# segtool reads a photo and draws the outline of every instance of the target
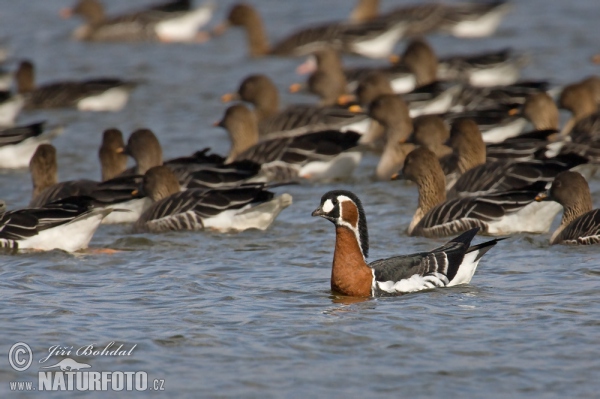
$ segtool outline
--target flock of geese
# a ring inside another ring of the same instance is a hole
[[[439,237],[459,235],[434,251],[383,259],[366,264],[369,247],[366,217],[360,200],[353,192],[338,190],[327,192],[312,215],[325,218],[335,224],[336,238],[331,281],[333,291],[350,296],[391,295],[470,282],[481,257],[503,237],[516,233],[547,233],[555,216],[563,210],[562,222],[550,239],[550,244],[594,244],[600,241],[600,212],[593,209],[588,182],[600,161],[600,77],[590,77],[556,90],[545,81],[519,81],[520,70],[527,60],[508,49],[440,58],[423,36],[433,32],[463,37],[490,36],[511,7],[504,1],[448,5],[432,3],[398,8],[380,14],[377,0],[360,0],[348,20],[309,26],[271,45],[258,10],[244,2],[231,7],[225,21],[210,31],[198,30],[211,19],[213,4],[193,8],[189,0],[175,0],[122,16],[106,16],[98,0],[80,0],[73,8],[60,12],[64,16],[78,15],[86,21],[73,34],[74,39],[86,41],[189,41],[219,40],[229,27],[242,27],[246,33],[250,56],[307,56],[296,72],[308,75],[306,82],[291,84],[289,92],[310,93],[319,99],[313,104],[280,105],[278,87],[264,74],[249,75],[234,92],[222,95],[223,103],[233,102],[216,125],[226,130],[232,142],[229,153],[222,156],[205,149],[174,159],[163,160],[161,143],[150,129],[137,129],[125,141],[119,129],[105,129],[99,153],[103,180],[57,181],[57,151],[49,142],[61,132],[42,123],[14,125],[21,110],[49,108],[74,108],[84,111],[116,111],[125,108],[131,91],[140,83],[113,78],[37,84],[33,63],[24,59],[15,71],[1,70],[0,123],[0,169],[30,168],[33,185],[29,208],[10,210],[0,201],[0,247],[10,251],[59,249],[67,251],[84,250],[101,223],[128,223],[136,233],[210,229],[219,231],[266,230],[293,199],[288,193],[278,194],[279,187],[310,181],[341,181],[351,176],[366,152],[380,156],[374,175],[377,180],[407,179],[418,189],[418,205],[407,231],[409,236]],[[343,67],[343,53],[390,60],[376,67]],[[501,237],[471,247],[476,233]],[[561,128],[558,107],[571,111],[572,118]],[[401,38],[410,40],[400,56],[391,53]],[[129,156],[136,162],[133,168],[126,168]]]

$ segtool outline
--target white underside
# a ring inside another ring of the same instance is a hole
[[[394,93],[407,93],[413,91],[417,86],[416,77],[412,74],[408,74],[406,75],[397,77],[391,80],[390,84]]]
[[[57,128],[36,137],[31,137],[17,144],[4,146],[0,147],[0,168],[13,169],[28,167],[31,158],[40,144],[49,143],[51,140],[62,132],[62,128]]]
[[[385,32],[374,38],[359,41],[352,43],[351,48],[353,52],[357,53],[370,58],[386,58],[391,54],[395,45],[407,28],[403,25],[397,25],[396,27]]]
[[[119,111],[124,108],[128,100],[130,92],[130,89],[125,87],[115,87],[97,95],[84,98],[77,103],[77,108],[82,111],[89,111],[100,112],[109,111],[114,112]]]
[[[2,91],[6,91],[10,90],[12,85],[13,79],[13,74],[9,72],[0,72],[0,90]]]
[[[318,161],[310,162],[302,167],[299,172],[299,176],[311,180],[326,181],[346,178],[351,176],[358,165],[362,157],[362,152],[352,151],[354,152],[343,152],[333,159],[327,162]]]
[[[460,22],[453,26],[450,31],[452,35],[457,37],[472,38],[484,37],[492,35],[498,27],[502,20],[508,10],[492,10],[492,11],[474,20]]]
[[[545,201],[541,202],[533,202],[526,206],[516,213],[506,215],[498,221],[488,223],[488,234],[493,235],[504,235],[523,232],[524,233],[543,233],[548,232],[555,217],[562,209],[561,205],[553,201]]]
[[[206,6],[200,7],[180,17],[163,21],[156,24],[155,31],[160,40],[173,42],[174,41],[184,42],[194,40],[198,29],[208,23],[212,17],[213,13],[213,8],[210,4]]]
[[[433,288],[446,286],[448,284],[448,280],[446,276],[440,273],[436,273],[430,275],[424,276],[416,274],[407,279],[404,279],[396,282],[392,281],[381,282],[377,282],[378,287],[382,290],[391,293],[409,293]]]
[[[12,126],[15,122],[16,119],[24,104],[24,100],[22,95],[13,95],[12,97],[0,105],[0,126]]]
[[[479,250],[468,253],[465,255],[461,264],[456,274],[447,286],[454,286],[462,284],[469,284],[475,272],[478,265],[479,260],[476,261],[477,255],[479,254]]]
[[[515,137],[519,135],[523,130],[527,124],[527,120],[524,118],[519,118],[505,125],[496,127],[481,133],[485,143],[499,143],[509,138]]]
[[[493,68],[488,68],[472,71],[469,77],[469,83],[474,86],[482,87],[501,86],[509,85],[517,82],[520,76],[520,69],[513,63],[507,63],[505,64],[499,65]]]
[[[421,115],[438,114],[444,113],[448,111],[453,103],[454,95],[454,90],[448,90],[437,97],[423,106],[418,108],[410,108],[409,113],[411,118],[413,118]]]
[[[63,225],[43,231],[35,236],[22,240],[18,241],[19,249],[28,249],[45,250],[60,249],[69,252],[73,252],[87,247],[102,220],[109,211],[105,210],[98,210]]]
[[[107,206],[108,209],[112,209],[125,210],[123,211],[111,212],[102,222],[102,224],[134,223],[138,220],[142,213],[148,209],[152,204],[152,199],[145,197],[113,205]]]
[[[366,134],[369,130],[371,124],[371,120],[372,119],[368,118],[363,119],[363,120],[346,125],[341,127],[340,130],[342,132],[353,131],[362,135]]]
[[[248,205],[241,209],[224,211],[214,217],[203,219],[203,223],[205,228],[224,232],[229,231],[241,231],[249,229],[254,229],[265,230],[270,226],[282,210],[291,205],[292,201],[291,195],[285,193],[280,196],[274,198],[270,201],[257,205]]]

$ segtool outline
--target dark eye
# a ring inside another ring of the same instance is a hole
[[[333,198],[335,199],[332,199],[332,203],[335,205],[339,204],[338,203],[338,199],[337,198]]]

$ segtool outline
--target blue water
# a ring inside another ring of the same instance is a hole
[[[513,237],[487,253],[470,285],[391,298],[353,302],[333,296],[328,288],[335,232],[329,222],[309,217],[323,193],[333,188],[350,189],[363,199],[369,223],[373,258],[429,249],[445,241],[406,237],[405,230],[416,207],[416,187],[396,182],[374,182],[370,179],[377,161],[373,155],[364,160],[354,180],[343,184],[300,185],[276,189],[293,195],[294,202],[268,231],[227,234],[181,232],[158,235],[130,235],[125,226],[101,226],[90,246],[122,250],[115,255],[73,255],[60,252],[0,255],[0,388],[1,396],[41,397],[40,392],[10,393],[10,381],[37,381],[42,359],[53,345],[77,348],[93,344],[101,348],[112,342],[127,348],[137,345],[130,356],[70,356],[93,367],[89,371],[146,371],[150,380],[164,379],[164,395],[175,397],[495,397],[596,398],[600,365],[600,273],[598,247],[548,247],[549,235]],[[97,151],[103,129],[116,126],[127,134],[140,126],[153,128],[163,145],[166,159],[208,146],[224,154],[228,149],[227,133],[211,126],[226,109],[218,100],[221,94],[235,89],[242,78],[251,73],[268,73],[282,89],[299,79],[293,72],[301,59],[247,59],[245,41],[240,31],[231,31],[216,41],[198,45],[118,44],[86,44],[68,40],[78,21],[62,21],[56,14],[69,1],[0,1],[0,34],[14,59],[31,58],[38,68],[37,81],[110,75],[147,81],[134,93],[125,111],[107,114],[58,111],[24,114],[20,123],[45,118],[53,123],[66,125],[65,133],[54,142],[58,150],[60,179],[99,178]],[[599,71],[589,58],[599,50],[596,35],[598,4],[592,0],[571,2],[519,1],[494,37],[468,41],[438,36],[430,37],[434,48],[442,55],[511,46],[532,56],[523,76],[563,84]],[[308,22],[345,18],[353,3],[349,1],[301,1],[253,0],[265,18],[269,35],[275,39]],[[0,197],[16,208],[28,204],[32,185],[27,171],[0,173]],[[17,372],[9,366],[7,355],[13,343],[26,342],[33,352],[33,364],[27,371]],[[148,3],[139,0],[107,4],[110,13]],[[221,20],[232,1],[219,1],[215,20]],[[600,197],[598,180],[590,182],[594,198]],[[285,102],[313,100],[281,94]],[[72,393],[54,392],[47,395],[63,399]],[[113,397],[116,393],[99,392],[97,397]],[[404,2],[383,1],[385,8]],[[349,64],[362,62],[358,58],[347,58]]]

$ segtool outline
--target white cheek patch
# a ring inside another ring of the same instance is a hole
[[[322,210],[326,213],[327,213],[331,212],[334,208],[334,206],[331,200],[329,200],[329,199],[325,201],[322,207]]]

